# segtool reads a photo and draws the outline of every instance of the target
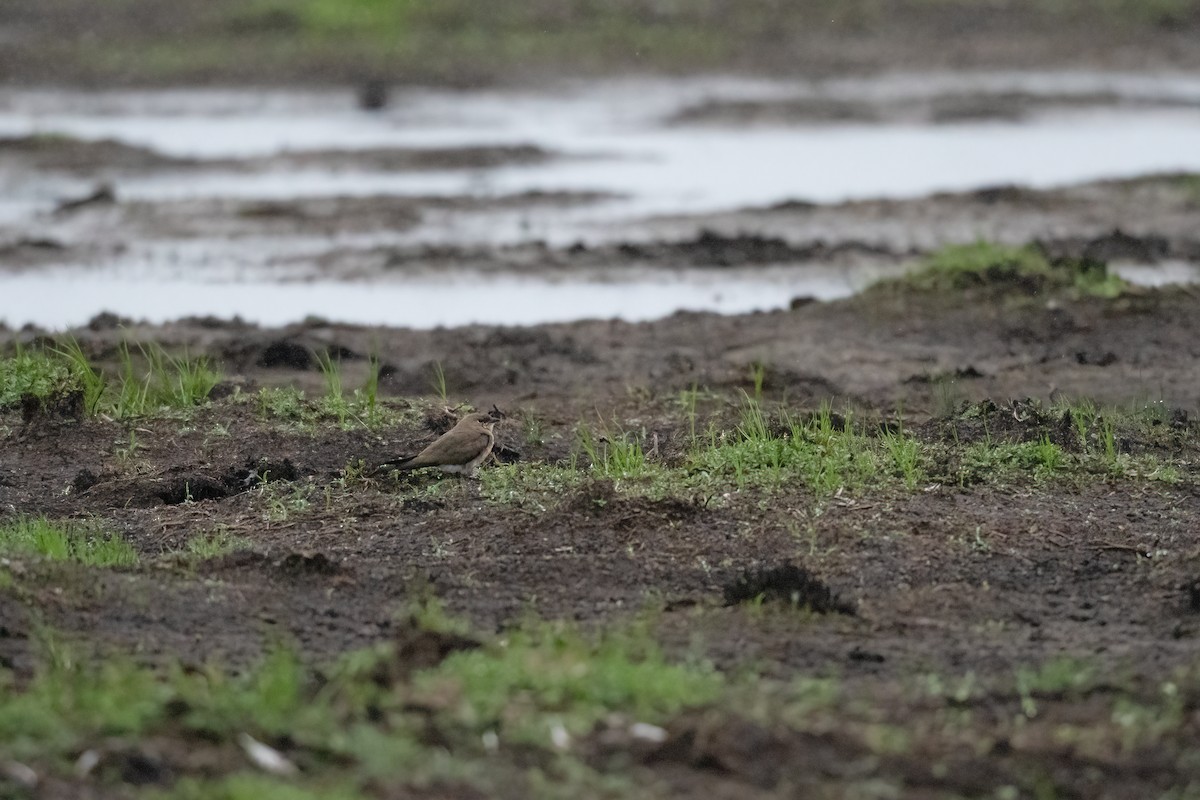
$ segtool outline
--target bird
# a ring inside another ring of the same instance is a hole
[[[400,470],[409,470],[427,467],[437,467],[445,472],[471,477],[476,467],[490,455],[495,442],[494,427],[505,415],[494,405],[491,412],[467,414],[450,430],[412,457],[392,460],[379,465],[378,469],[390,468]]]

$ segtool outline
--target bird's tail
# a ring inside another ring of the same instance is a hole
[[[389,470],[398,470],[402,471],[415,468],[408,463],[414,459],[411,457],[403,457],[401,458],[393,459],[380,463],[373,468],[372,474],[377,474]]]

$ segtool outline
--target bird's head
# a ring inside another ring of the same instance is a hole
[[[490,430],[499,420],[488,413],[475,413],[465,416],[459,424],[466,423],[473,423],[481,425]]]

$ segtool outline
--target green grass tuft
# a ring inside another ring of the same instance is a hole
[[[69,361],[50,351],[19,349],[10,357],[0,360],[0,409],[15,407],[27,396],[35,398],[44,404],[53,399],[81,389],[80,382]]]
[[[757,399],[746,395],[743,402],[742,419],[734,436],[722,439],[712,439],[710,447],[699,450],[692,458],[691,470],[714,480],[731,479],[739,490],[753,486],[776,487],[798,480],[819,494],[830,494],[839,489],[864,485],[878,472],[878,458],[872,440],[855,432],[849,419],[843,421],[840,428],[834,424],[832,409],[827,402],[807,423],[785,413],[777,426],[771,424]]]
[[[649,475],[652,469],[647,460],[643,445],[644,434],[603,432],[597,436],[590,427],[581,426],[578,431],[579,446],[588,459],[593,474],[610,479],[620,479],[641,478]]]
[[[200,560],[219,557],[240,550],[246,549],[249,545],[246,539],[234,535],[227,529],[222,527],[211,533],[194,536],[187,541],[185,551],[190,557]]]
[[[0,553],[36,555],[53,561],[75,561],[86,566],[128,566],[138,563],[137,552],[116,533],[103,533],[93,528],[75,523],[58,524],[43,517],[19,517],[0,524]]]
[[[712,702],[724,687],[721,675],[707,666],[671,664],[648,636],[636,630],[607,634],[594,643],[566,625],[542,625],[512,633],[497,647],[454,653],[435,669],[418,676],[415,687],[418,694],[458,697],[452,713],[459,723],[478,732],[494,730],[504,737],[546,745],[549,735],[548,724],[561,724],[570,735],[585,735],[598,722],[614,711],[624,712],[641,721],[658,722],[683,708]]]
[[[218,780],[203,780],[189,777],[182,779],[167,792],[151,791],[141,796],[148,800],[360,800],[366,797],[350,788],[323,786],[315,788],[300,787],[283,779],[251,774],[234,774]]]
[[[1087,260],[1067,260],[1052,262],[1036,246],[1012,247],[981,241],[973,244],[948,246],[928,257],[920,269],[902,278],[882,282],[878,287],[905,287],[921,291],[956,292],[983,287],[1006,288],[1023,294],[1068,293],[1075,295],[1112,298],[1121,294],[1128,286],[1120,277],[1109,273],[1105,263]]]

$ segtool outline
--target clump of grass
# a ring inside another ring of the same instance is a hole
[[[1010,287],[1026,294],[1061,292],[1108,298],[1116,297],[1125,290],[1126,284],[1120,277],[1109,273],[1105,263],[1084,259],[1076,260],[1068,259],[1052,262],[1036,246],[1012,247],[980,241],[973,244],[948,246],[930,256],[917,271],[894,281],[885,281],[880,286],[901,286],[924,291],[958,291],[987,286]]]
[[[199,404],[206,400],[214,387],[220,382],[221,376],[211,365],[206,357],[190,358],[186,353],[181,357],[171,356],[161,346],[152,345],[144,350],[149,366],[149,375],[153,377],[157,391],[153,397],[159,405],[174,408],[188,408]]]
[[[921,443],[915,439],[898,432],[894,433],[890,432],[883,435],[882,440],[895,472],[901,477],[907,489],[911,491],[915,489],[921,478]]]
[[[316,358],[325,386],[325,391],[318,404],[321,412],[335,418],[342,428],[357,424],[375,428],[384,422],[384,409],[378,398],[379,383],[382,364],[377,354],[373,353],[369,358],[367,375],[363,386],[347,394],[341,361],[335,360],[326,352],[317,352]]]
[[[1048,436],[1044,435],[1032,446],[1033,456],[1036,462],[1036,468],[1046,473],[1052,473],[1060,469],[1064,462],[1064,454],[1061,448],[1050,440]]]
[[[1069,415],[1071,425],[1078,439],[1080,447],[1086,452],[1090,449],[1090,434],[1097,418],[1097,411],[1095,405],[1090,401],[1085,400],[1065,405],[1060,412]]]
[[[1037,478],[1047,478],[1064,468],[1066,456],[1059,446],[1044,436],[1035,442],[999,443],[988,440],[971,445],[962,452],[958,481],[963,484],[984,482],[989,483],[1008,480],[1023,474],[1031,474]]]
[[[502,641],[502,646],[454,653],[435,669],[419,676],[414,685],[418,694],[457,698],[451,712],[458,723],[479,732],[496,731],[507,738],[546,745],[551,735],[549,725],[559,725],[570,735],[583,735],[614,710],[624,712],[641,721],[657,722],[685,707],[705,704],[716,698],[724,686],[721,675],[705,665],[671,664],[648,635],[637,630],[611,632],[592,642],[571,627],[546,624],[518,630]]]
[[[861,486],[878,471],[878,463],[870,439],[855,432],[849,418],[835,427],[830,403],[824,403],[816,415],[806,422],[784,414],[780,422],[782,434],[776,434],[759,401],[748,395],[744,395],[741,420],[734,436],[724,440],[714,440],[692,458],[692,470],[714,479],[731,478],[739,489],[754,485],[774,487],[792,480],[799,480],[818,493],[827,494],[848,486]]]
[[[83,392],[85,413],[96,414],[107,387],[107,380],[91,363],[78,342],[74,337],[70,337],[65,343],[52,352],[66,360],[70,370]]]
[[[246,539],[236,536],[226,528],[222,527],[212,532],[191,537],[187,542],[185,548],[187,555],[197,560],[201,560],[219,557],[245,548],[249,545]]]
[[[579,445],[590,463],[593,474],[610,479],[623,479],[644,477],[650,473],[650,466],[647,461],[643,445],[644,435],[628,433],[613,434],[607,432],[597,435],[587,426],[580,426],[578,433]]]
[[[357,404],[363,408],[366,422],[369,427],[377,427],[381,420],[378,399],[378,391],[381,367],[381,362],[377,353],[373,352],[369,356],[367,377],[363,387],[355,393]]]
[[[19,404],[23,397],[31,396],[44,403],[50,400],[82,389],[80,378],[73,370],[71,362],[51,351],[18,348],[12,356],[0,360],[0,409],[13,407]]]
[[[328,352],[318,352],[316,356],[318,365],[325,385],[325,392],[321,401],[323,409],[337,419],[340,425],[345,425],[349,412],[349,404],[346,399],[341,365],[340,360],[334,361]]]
[[[1108,468],[1113,475],[1120,476],[1123,472],[1119,457],[1115,424],[1111,417],[1106,417],[1101,420],[1100,431],[1100,441],[1103,453],[1103,457]]]
[[[139,375],[134,365],[134,358],[127,342],[122,342],[119,349],[120,373],[116,389],[116,397],[111,406],[112,411],[117,418],[139,417],[161,409],[187,409],[203,403],[222,377],[206,357],[172,356],[159,345],[137,346],[146,365],[144,374]]]
[[[294,387],[289,386],[274,388],[261,388],[256,396],[259,416],[263,421],[272,420],[280,420],[292,422],[305,422],[310,415],[306,406],[304,392]]]
[[[432,366],[431,371],[431,386],[441,402],[444,406],[449,404],[447,384],[445,373],[440,361],[435,361]]]
[[[1047,662],[1036,668],[1028,667],[1018,668],[1016,675],[1016,687],[1021,700],[1022,711],[1028,719],[1038,715],[1037,697],[1041,695],[1066,696],[1077,696],[1095,680],[1095,670],[1088,664],[1075,658],[1061,657]]]
[[[679,404],[684,412],[688,423],[689,441],[690,450],[694,452],[697,448],[698,444],[696,424],[697,420],[698,387],[694,382],[689,389],[681,390],[679,397]]]
[[[87,566],[124,566],[136,564],[139,558],[131,545],[115,533],[104,533],[94,528],[76,523],[56,523],[44,517],[17,517],[0,525],[0,552],[11,554],[26,554],[39,556],[54,561],[75,561]]]

